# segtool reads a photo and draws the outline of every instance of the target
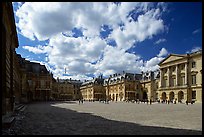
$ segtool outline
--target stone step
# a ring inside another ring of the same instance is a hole
[[[20,112],[23,112],[25,110],[27,106],[25,104],[20,110]]]
[[[6,128],[5,129],[12,127],[11,126],[15,121],[16,120],[15,117],[11,116],[9,117],[5,117],[7,118],[2,119],[2,128]]]
[[[15,107],[15,111],[19,111],[24,108],[25,105],[21,104],[19,104],[19,105]]]

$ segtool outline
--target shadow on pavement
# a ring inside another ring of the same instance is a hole
[[[118,121],[106,119],[102,117],[93,115],[92,113],[83,113],[75,111],[68,109],[52,106],[50,105],[59,102],[50,102],[52,103],[36,104],[30,104],[26,112],[24,120],[22,122],[22,126],[18,133],[18,135],[22,134],[43,135],[96,135],[201,135],[202,131],[191,130],[183,129],[168,128],[164,127],[148,126],[127,122]]]

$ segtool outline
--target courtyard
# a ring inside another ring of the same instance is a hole
[[[39,102],[28,104],[24,112],[24,118],[15,122],[19,126],[15,134],[20,135],[102,135],[169,135],[191,135],[195,134],[200,135],[202,134],[202,103],[190,104],[189,105],[183,104],[171,104],[153,103],[152,105],[143,103],[138,104],[129,102],[109,102],[109,105],[98,101],[92,102],[85,101],[82,105],[77,101],[54,101],[52,102]]]

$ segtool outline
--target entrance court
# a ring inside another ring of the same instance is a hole
[[[56,102],[38,103],[30,104],[25,111],[26,112],[26,116],[22,124],[24,133],[37,134],[67,134],[86,134],[90,135],[103,134],[122,134],[143,135],[147,134],[152,135],[162,135],[175,134],[173,135],[182,134],[202,134],[202,104],[198,103],[190,105],[180,104],[163,104],[153,103],[152,105],[141,103],[140,104],[123,102],[109,102],[109,104],[102,103],[97,101],[93,102],[89,102],[85,101],[84,104],[79,105],[77,101],[62,101],[60,102]]]

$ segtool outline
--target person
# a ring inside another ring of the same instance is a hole
[[[168,100],[168,105],[170,102],[170,100]]]
[[[178,99],[175,99],[174,102],[174,104],[176,104],[176,100]]]
[[[80,98],[79,100],[79,105],[80,103]]]
[[[186,99],[186,105],[188,105],[188,101]]]
[[[137,99],[138,104],[141,102],[139,101],[141,100]]]
[[[152,104],[152,100],[150,98],[150,106]]]
[[[193,101],[191,101],[191,104],[193,104]]]
[[[83,104],[83,99],[81,99],[81,103]]]

